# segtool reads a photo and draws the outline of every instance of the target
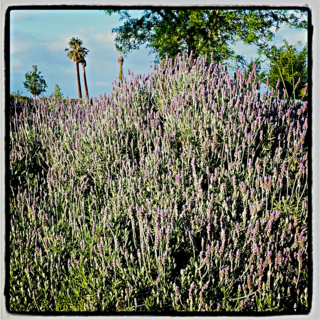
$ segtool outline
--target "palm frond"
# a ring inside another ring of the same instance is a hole
[[[69,44],[69,48],[65,49],[65,51],[68,51],[67,57],[75,62],[79,62],[85,59],[83,58],[88,54],[89,50],[87,48],[83,47],[82,46],[82,40],[81,40],[78,38],[72,37],[68,44]]]

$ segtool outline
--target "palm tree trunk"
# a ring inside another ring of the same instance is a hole
[[[83,73],[84,82],[85,92],[86,99],[90,99],[89,98],[87,83],[86,78],[85,67],[86,66],[82,65]]]
[[[122,81],[123,79],[123,66],[122,68],[124,60],[122,56],[120,55],[118,59],[119,65],[119,81]]]
[[[79,69],[79,62],[75,62],[76,66],[77,75],[78,91],[78,98],[81,99],[82,99],[81,86],[80,80]]]

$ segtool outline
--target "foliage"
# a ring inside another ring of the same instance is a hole
[[[20,98],[21,97],[23,92],[20,93],[20,91],[18,89],[17,92],[13,92],[9,95],[18,96]]]
[[[82,46],[83,42],[78,38],[72,37],[68,44],[69,44],[69,48],[66,48],[65,51],[68,51],[67,57],[71,60],[73,60],[76,64],[78,61],[78,63],[84,60],[85,56],[88,54],[89,50]]]
[[[120,20],[124,20],[124,24],[112,30],[116,35],[115,41],[122,53],[126,54],[145,44],[150,48],[150,52],[156,52],[160,61],[166,57],[173,58],[179,53],[186,52],[188,56],[192,54],[191,65],[194,59],[212,52],[215,62],[222,62],[233,58],[239,65],[244,63],[243,56],[236,55],[231,46],[236,41],[241,39],[246,44],[256,44],[261,51],[265,50],[268,46],[267,42],[271,40],[274,34],[271,28],[278,29],[282,23],[286,23],[297,28],[306,28],[306,11],[298,10],[293,11],[281,10],[253,10],[187,9],[179,10],[155,8],[149,10],[144,10],[140,18],[132,18],[128,10],[117,10],[111,9],[103,11],[108,15],[115,13],[120,14]]]
[[[61,89],[56,83],[55,88],[54,94],[57,99],[62,99],[63,97],[63,95],[61,91]]]
[[[280,91],[286,90],[287,96],[307,100],[307,95],[304,95],[305,87],[308,79],[307,56],[308,58],[307,43],[299,53],[297,47],[289,44],[285,41],[285,45],[279,48],[272,46],[266,53],[270,60],[269,82],[271,87],[275,88],[277,87]]]
[[[19,89],[17,93],[14,93],[16,92],[10,93],[10,102],[12,102],[13,103],[15,99],[20,99],[18,100],[24,102],[22,103],[31,102],[30,98],[19,93]]]
[[[308,84],[307,82],[305,87],[300,89],[299,96],[300,99],[304,101],[308,101]]]
[[[15,113],[19,114],[19,115],[25,110],[33,107],[32,101],[29,97],[21,95],[18,89],[18,92],[16,93],[14,92],[10,94],[10,98],[9,103],[10,112],[11,116]]]
[[[256,57],[258,58],[252,59],[251,59],[246,68],[246,78],[248,78],[250,73],[251,73],[254,69],[256,74],[255,77],[256,81],[264,82],[266,81],[267,73],[266,71],[261,71],[262,67],[262,63],[264,62],[261,58],[261,56]]]
[[[80,99],[82,98],[81,87],[79,72],[79,63],[81,63],[83,68],[84,81],[86,98],[88,98],[88,91],[86,79],[85,74],[85,69],[86,63],[85,58],[89,51],[89,50],[82,46],[82,42],[83,41],[78,38],[72,37],[68,44],[69,44],[69,48],[66,48],[65,51],[68,51],[67,57],[71,60],[73,60],[76,65],[77,78],[78,92],[78,96]]]
[[[25,74],[26,81],[23,83],[25,88],[34,96],[34,98],[39,95],[43,92],[46,92],[45,88],[47,87],[46,81],[44,80],[43,76],[39,75],[41,74],[40,70],[38,73],[37,65],[33,65],[33,71]]]
[[[239,69],[231,79],[226,67],[199,59],[191,69],[188,59],[183,55],[174,60],[168,59],[149,75],[132,77],[115,85],[112,94],[88,101],[58,102],[53,99],[41,99],[38,108],[24,111],[22,115],[12,114],[10,125],[10,311],[103,311],[111,313],[119,311],[167,311],[252,311],[282,311],[288,314],[310,312],[310,297],[308,291],[309,276],[308,175],[308,104],[291,99],[284,102],[272,89],[259,99],[254,65],[247,78]]]

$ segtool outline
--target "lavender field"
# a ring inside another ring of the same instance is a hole
[[[108,96],[72,102],[57,102],[54,96],[40,99],[35,107],[15,101],[10,113],[10,311],[106,311],[171,312],[176,311],[251,312],[283,311],[289,314],[309,312],[308,271],[308,154],[307,134],[308,124],[308,105],[270,87],[260,96],[255,68],[246,79],[245,72],[238,70],[231,76],[225,66],[215,64],[205,65],[205,59],[198,59],[192,69],[188,65],[188,57],[178,56],[176,60],[169,59],[147,76],[128,75]]]

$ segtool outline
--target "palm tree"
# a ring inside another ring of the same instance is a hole
[[[82,41],[81,39],[72,37],[68,44],[69,44],[69,48],[65,49],[65,51],[68,51],[67,57],[71,60],[73,60],[76,66],[77,77],[78,89],[78,97],[82,100],[81,87],[79,72],[79,63],[84,60],[84,58],[89,51],[86,48],[82,47]]]
[[[124,59],[121,54],[121,48],[116,44],[115,46],[117,51],[119,52],[118,62],[119,64],[119,74],[118,78],[120,82],[121,81],[123,80],[123,65]]]
[[[118,57],[119,67],[119,81],[122,81],[123,79],[123,65],[124,59],[121,55]]]
[[[87,85],[86,76],[85,70],[86,64],[86,60],[84,59],[83,58],[80,62],[82,66],[83,71],[84,85],[85,89],[85,93],[86,99],[89,99],[88,89]]]

